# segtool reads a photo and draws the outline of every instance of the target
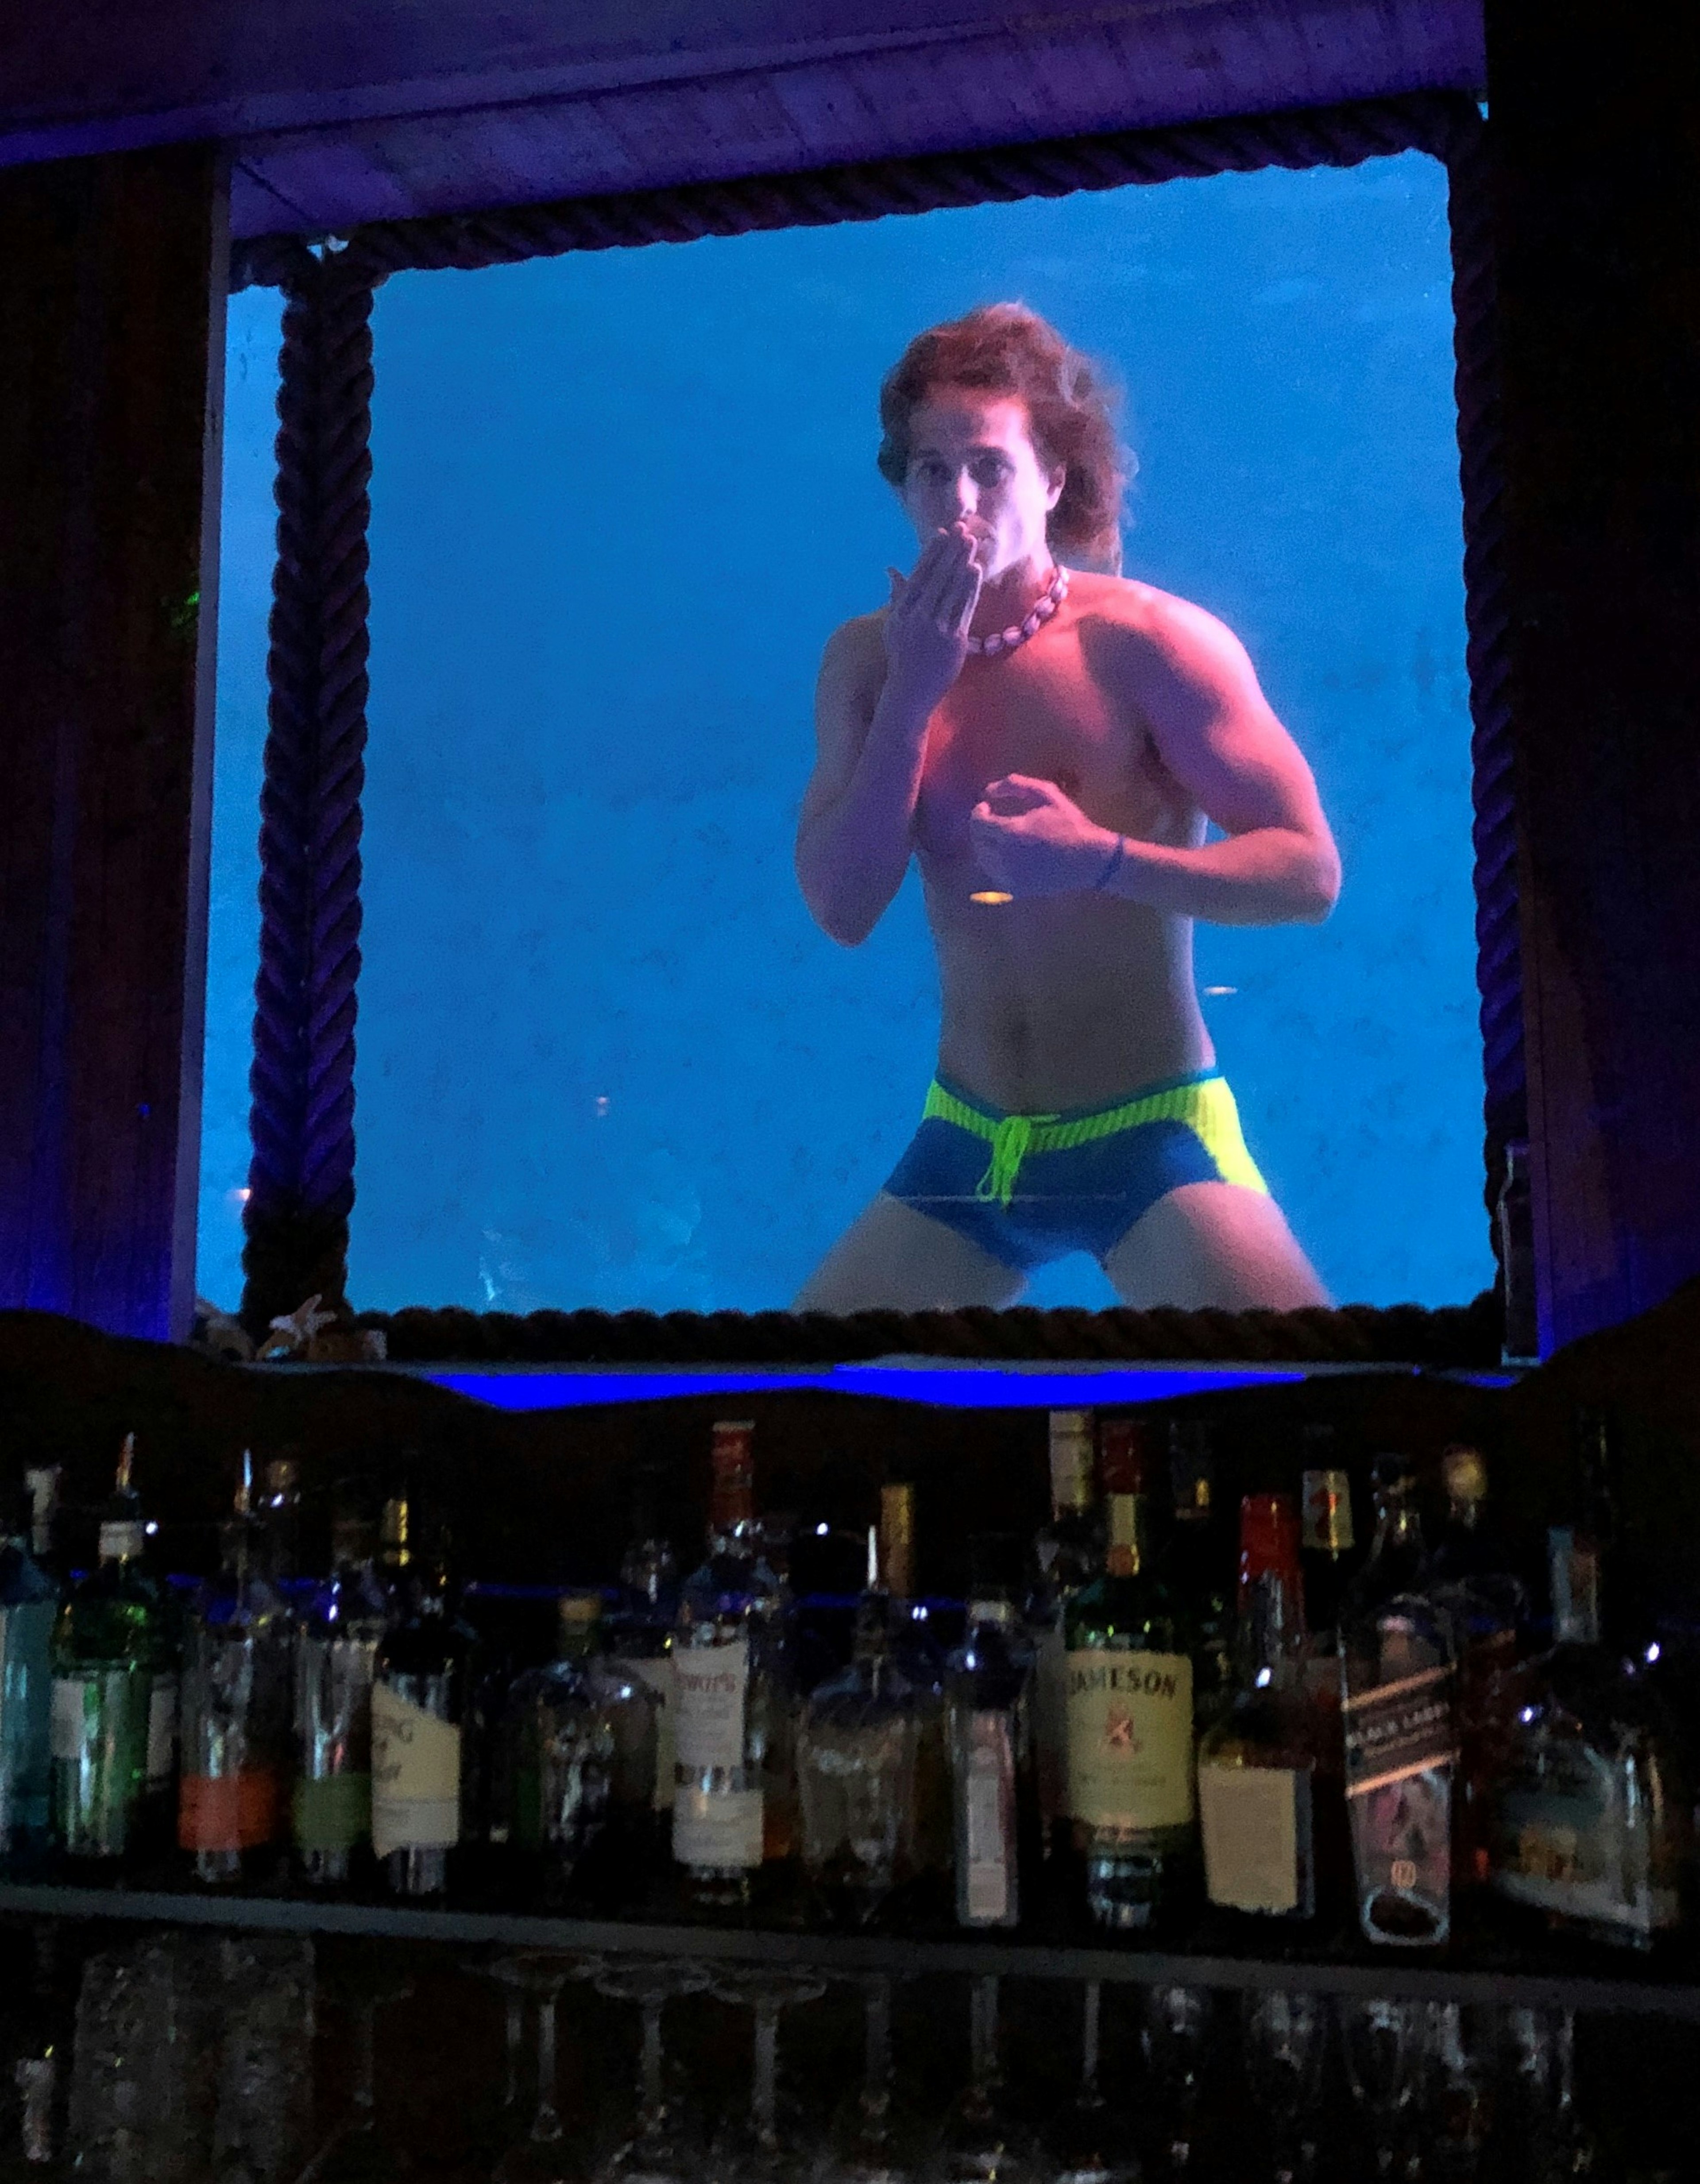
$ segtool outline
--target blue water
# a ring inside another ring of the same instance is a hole
[[[1342,173],[1267,174],[814,231],[392,279],[377,297],[371,717],[351,1292],[359,1303],[752,1308],[779,1305],[878,1184],[912,1130],[933,1058],[937,988],[914,878],[864,948],[842,951],[810,923],[790,872],[794,816],[810,764],[811,684],[825,633],[883,597],[884,565],[913,557],[901,513],[872,469],[878,380],[913,332],[982,300],[1019,296],[1120,372],[1139,472],[1129,500],[1126,570],[1205,604],[1237,631],[1314,769],[1346,861],[1340,905],[1324,928],[1199,930],[1199,983],[1254,1154],[1335,1295],[1367,1302],[1463,1301],[1491,1276],[1480,1195],[1480,1058],[1474,1021],[1466,699],[1443,177],[1417,153]],[[232,306],[200,1288],[225,1302],[238,1295],[254,910],[277,301],[259,292]],[[1040,1276],[1029,1302],[1109,1302],[1098,1268],[1077,1258]]]

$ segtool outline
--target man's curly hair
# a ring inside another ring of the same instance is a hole
[[[1120,506],[1130,463],[1116,437],[1114,385],[1101,368],[1068,345],[1046,320],[1022,304],[987,304],[923,332],[911,341],[883,383],[879,402],[883,437],[877,460],[880,473],[900,489],[906,479],[911,456],[910,426],[914,410],[935,387],[956,387],[1022,400],[1027,409],[1034,448],[1046,468],[1062,467],[1066,481],[1047,526],[1049,543],[1057,554],[1118,573],[1121,560]]]

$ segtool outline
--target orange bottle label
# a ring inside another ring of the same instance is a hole
[[[180,1782],[178,1839],[180,1847],[187,1851],[238,1851],[273,1841],[280,1832],[281,1802],[278,1775],[270,1769],[246,1769],[229,1777],[206,1778],[184,1774]]]

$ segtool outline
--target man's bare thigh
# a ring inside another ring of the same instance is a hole
[[[1179,1186],[1154,1204],[1112,1247],[1102,1263],[1122,1301],[1138,1308],[1291,1310],[1329,1304],[1328,1295],[1273,1199],[1242,1185],[1207,1181]]]
[[[1012,1301],[1025,1285],[1025,1278],[945,1225],[881,1192],[826,1255],[797,1295],[793,1309],[844,1313],[867,1309],[911,1311],[1003,1305]]]

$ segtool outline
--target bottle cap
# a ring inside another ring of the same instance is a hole
[[[1452,1445],[1443,1451],[1441,1460],[1442,1478],[1446,1494],[1452,1500],[1473,1503],[1485,1501],[1488,1490],[1485,1462],[1478,1449],[1464,1445]]]
[[[1106,1495],[1140,1494],[1145,1490],[1149,1437],[1148,1429],[1138,1419],[1125,1418],[1104,1421],[1100,1429],[1100,1471],[1101,1488]]]
[[[1291,1498],[1283,1494],[1265,1493],[1245,1496],[1240,1503],[1240,1581],[1247,1585],[1269,1572],[1289,1575],[1296,1574],[1299,1534],[1297,1517]]]
[[[562,1625],[581,1631],[593,1628],[599,1623],[603,1611],[603,1602],[599,1593],[593,1591],[575,1591],[561,1594],[558,1602],[558,1616]]]

